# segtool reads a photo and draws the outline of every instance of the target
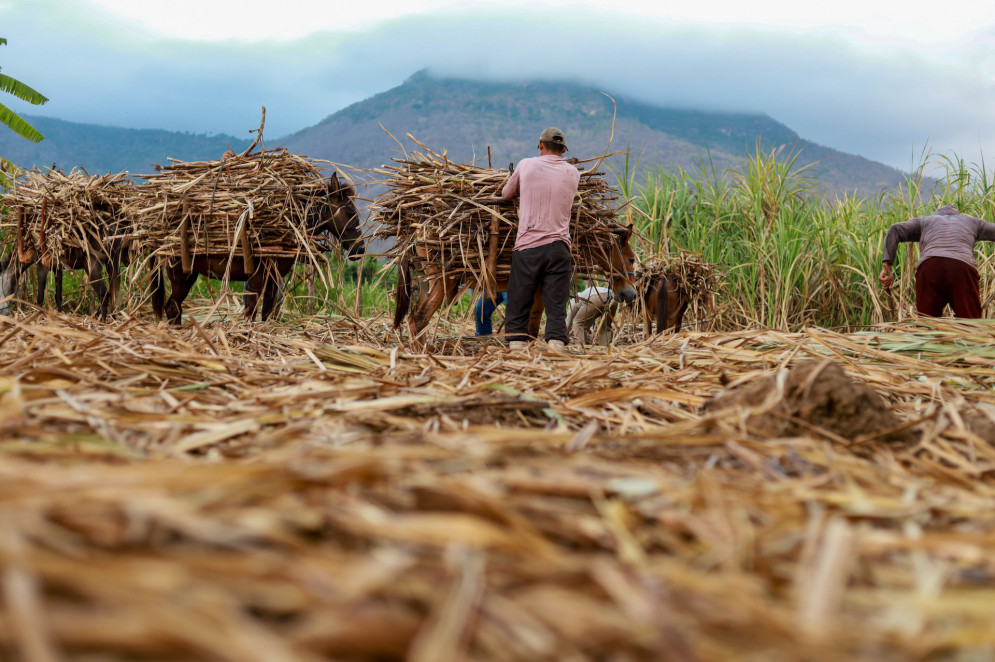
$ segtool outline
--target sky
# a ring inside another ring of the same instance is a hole
[[[950,0],[940,5],[888,0],[835,0],[831,3],[763,0],[648,0],[492,0],[485,2],[439,0],[113,0],[0,0],[1,70],[50,97],[46,106],[33,107],[5,94],[1,101],[17,112],[106,125],[248,136],[258,125],[261,105],[267,108],[266,135],[273,139],[306,128],[344,107],[395,86],[423,67],[439,74],[498,80],[569,80],[593,85],[607,92],[667,106],[764,113],[789,126],[804,139],[909,170],[923,162],[925,154],[955,156],[977,165],[995,148],[995,48],[995,4]]]

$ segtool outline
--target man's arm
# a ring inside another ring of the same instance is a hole
[[[514,171],[508,181],[503,188],[501,196],[503,200],[511,200],[519,192],[520,168]]]
[[[890,264],[893,263],[897,250],[898,244],[905,242],[916,242],[920,240],[921,234],[921,218],[915,218],[908,221],[896,223],[890,226],[885,239],[882,257],[882,262]]]
[[[978,218],[978,229],[976,236],[978,241],[995,241],[995,223],[988,222]]]
[[[894,283],[894,279],[892,267],[899,243],[920,241],[921,232],[921,221],[918,217],[908,221],[896,223],[889,227],[885,240],[882,258],[882,269],[879,275],[879,280],[885,290],[890,290]]]

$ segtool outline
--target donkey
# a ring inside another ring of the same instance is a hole
[[[88,235],[81,240],[82,246],[66,244],[59,260],[54,260],[47,248],[47,199],[43,199],[40,219],[38,247],[34,245],[25,229],[24,208],[18,208],[17,235],[17,248],[0,267],[0,299],[6,298],[15,292],[20,278],[31,266],[35,264],[37,280],[36,304],[40,307],[44,306],[48,274],[55,269],[55,300],[57,311],[63,312],[62,278],[64,269],[81,270],[86,274],[88,284],[92,287],[99,300],[99,319],[106,320],[112,301],[116,302],[119,290],[121,266],[127,251],[125,239],[121,235],[127,230],[125,221],[118,219],[111,228],[101,228],[101,235]],[[10,302],[0,303],[0,314],[10,314]],[[106,267],[106,280],[103,274]]]
[[[444,303],[451,302],[463,284],[461,275],[444,274],[441,266],[429,265],[420,277],[422,283],[431,283],[426,291],[421,292],[415,307],[411,311],[413,268],[403,262],[399,269],[396,295],[397,299],[393,324],[395,329],[400,327],[405,317],[410,314],[408,321],[409,337],[416,342],[432,316]],[[635,261],[635,254],[629,242],[632,232],[631,227],[614,233],[615,239],[605,252],[598,252],[593,256],[598,266],[611,282],[610,286],[615,296],[624,303],[631,303],[637,296],[634,284],[633,265]],[[537,288],[530,314],[528,333],[533,337],[538,337],[541,319],[545,306],[541,290]],[[508,277],[497,278],[496,291],[507,291]],[[422,257],[426,256],[420,247],[415,247]]]
[[[643,294],[643,299],[649,321],[646,330],[647,336],[652,334],[652,321],[655,317],[657,324],[656,333],[663,333],[668,329],[672,328],[675,333],[680,331],[684,315],[689,304],[688,294],[676,279],[669,275],[664,275],[650,281]]]
[[[296,262],[295,257],[273,257],[259,258],[248,269],[242,256],[231,259],[226,255],[193,255],[190,272],[185,274],[181,258],[167,258],[153,274],[152,306],[157,319],[167,317],[172,324],[179,325],[182,320],[182,304],[199,276],[245,282],[247,293],[244,311],[245,320],[255,320],[258,299],[262,295],[261,318],[264,322],[270,316],[279,297],[280,287]],[[358,211],[353,200],[356,194],[352,186],[340,183],[336,172],[329,178],[323,202],[312,209],[305,221],[306,228],[316,234],[330,233],[338,238],[350,259],[358,259],[365,249],[362,239],[363,235]],[[163,271],[171,284],[170,298],[166,301]]]

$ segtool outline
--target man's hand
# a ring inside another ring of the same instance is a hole
[[[882,263],[882,269],[879,276],[879,280],[884,290],[890,290],[894,284],[894,278],[891,264],[886,262]]]
[[[474,201],[480,204],[487,205],[508,205],[513,203],[513,200],[505,199],[502,197],[493,197],[491,198],[483,198],[475,199]]]

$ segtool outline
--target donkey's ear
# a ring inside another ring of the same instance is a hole
[[[330,178],[330,182],[331,186],[334,191],[338,191],[341,187],[338,179],[338,175],[337,171],[332,174]]]

